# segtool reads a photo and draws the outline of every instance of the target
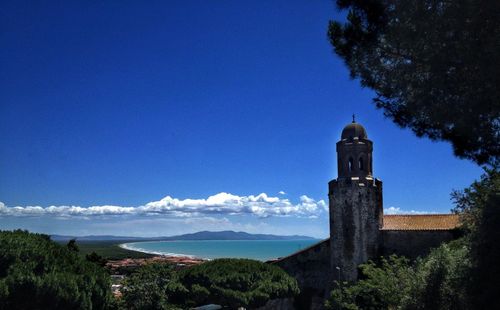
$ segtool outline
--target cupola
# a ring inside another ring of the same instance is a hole
[[[342,131],[340,142],[337,142],[338,172],[338,178],[372,178],[372,141],[369,140],[365,129],[361,124],[355,122],[354,116],[351,124],[346,125]]]

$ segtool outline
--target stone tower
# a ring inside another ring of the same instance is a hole
[[[330,241],[331,257],[331,266],[334,280],[348,281],[356,279],[358,274],[357,269],[358,265],[379,256],[380,234],[380,229],[383,223],[382,182],[372,177],[372,142],[368,139],[365,128],[353,120],[352,124],[347,125],[342,132],[340,141],[336,143],[338,168],[338,178],[329,182]]]

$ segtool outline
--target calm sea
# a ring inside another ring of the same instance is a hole
[[[321,241],[319,240],[204,240],[202,241],[161,241],[141,242],[127,243],[120,245],[124,248],[132,250],[155,254],[168,255],[189,256],[208,259],[221,258],[246,258],[264,261],[286,256]]]

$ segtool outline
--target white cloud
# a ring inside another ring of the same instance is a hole
[[[288,199],[276,197],[270,197],[265,192],[258,195],[240,196],[222,192],[204,199],[180,199],[167,196],[163,199],[135,207],[128,207],[108,205],[86,207],[76,206],[51,206],[47,207],[35,206],[23,206],[8,207],[0,201],[0,216],[37,216],[48,215],[60,217],[67,217],[74,216],[85,217],[105,215],[166,215],[174,217],[188,217],[215,214],[237,215],[246,214],[262,217],[281,216],[310,217],[316,217],[320,213],[328,209],[324,200],[315,200],[304,195],[300,197],[300,203],[294,204]]]
[[[390,207],[388,208],[384,208],[384,214],[390,215],[403,214],[435,214],[436,212],[423,211],[409,210],[403,210],[399,207]]]
[[[286,192],[282,191],[279,191],[278,194],[282,195],[286,195]]]

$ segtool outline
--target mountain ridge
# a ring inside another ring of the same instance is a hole
[[[288,235],[288,236],[268,234],[252,234],[240,231],[237,232],[229,230],[223,231],[201,231],[193,233],[171,236],[149,237],[135,237],[125,236],[103,235],[72,236],[66,235],[59,235],[55,234],[50,236],[53,241],[68,241],[72,239],[75,239],[79,241],[152,241],[187,240],[310,240],[317,239],[312,237],[299,235]]]

